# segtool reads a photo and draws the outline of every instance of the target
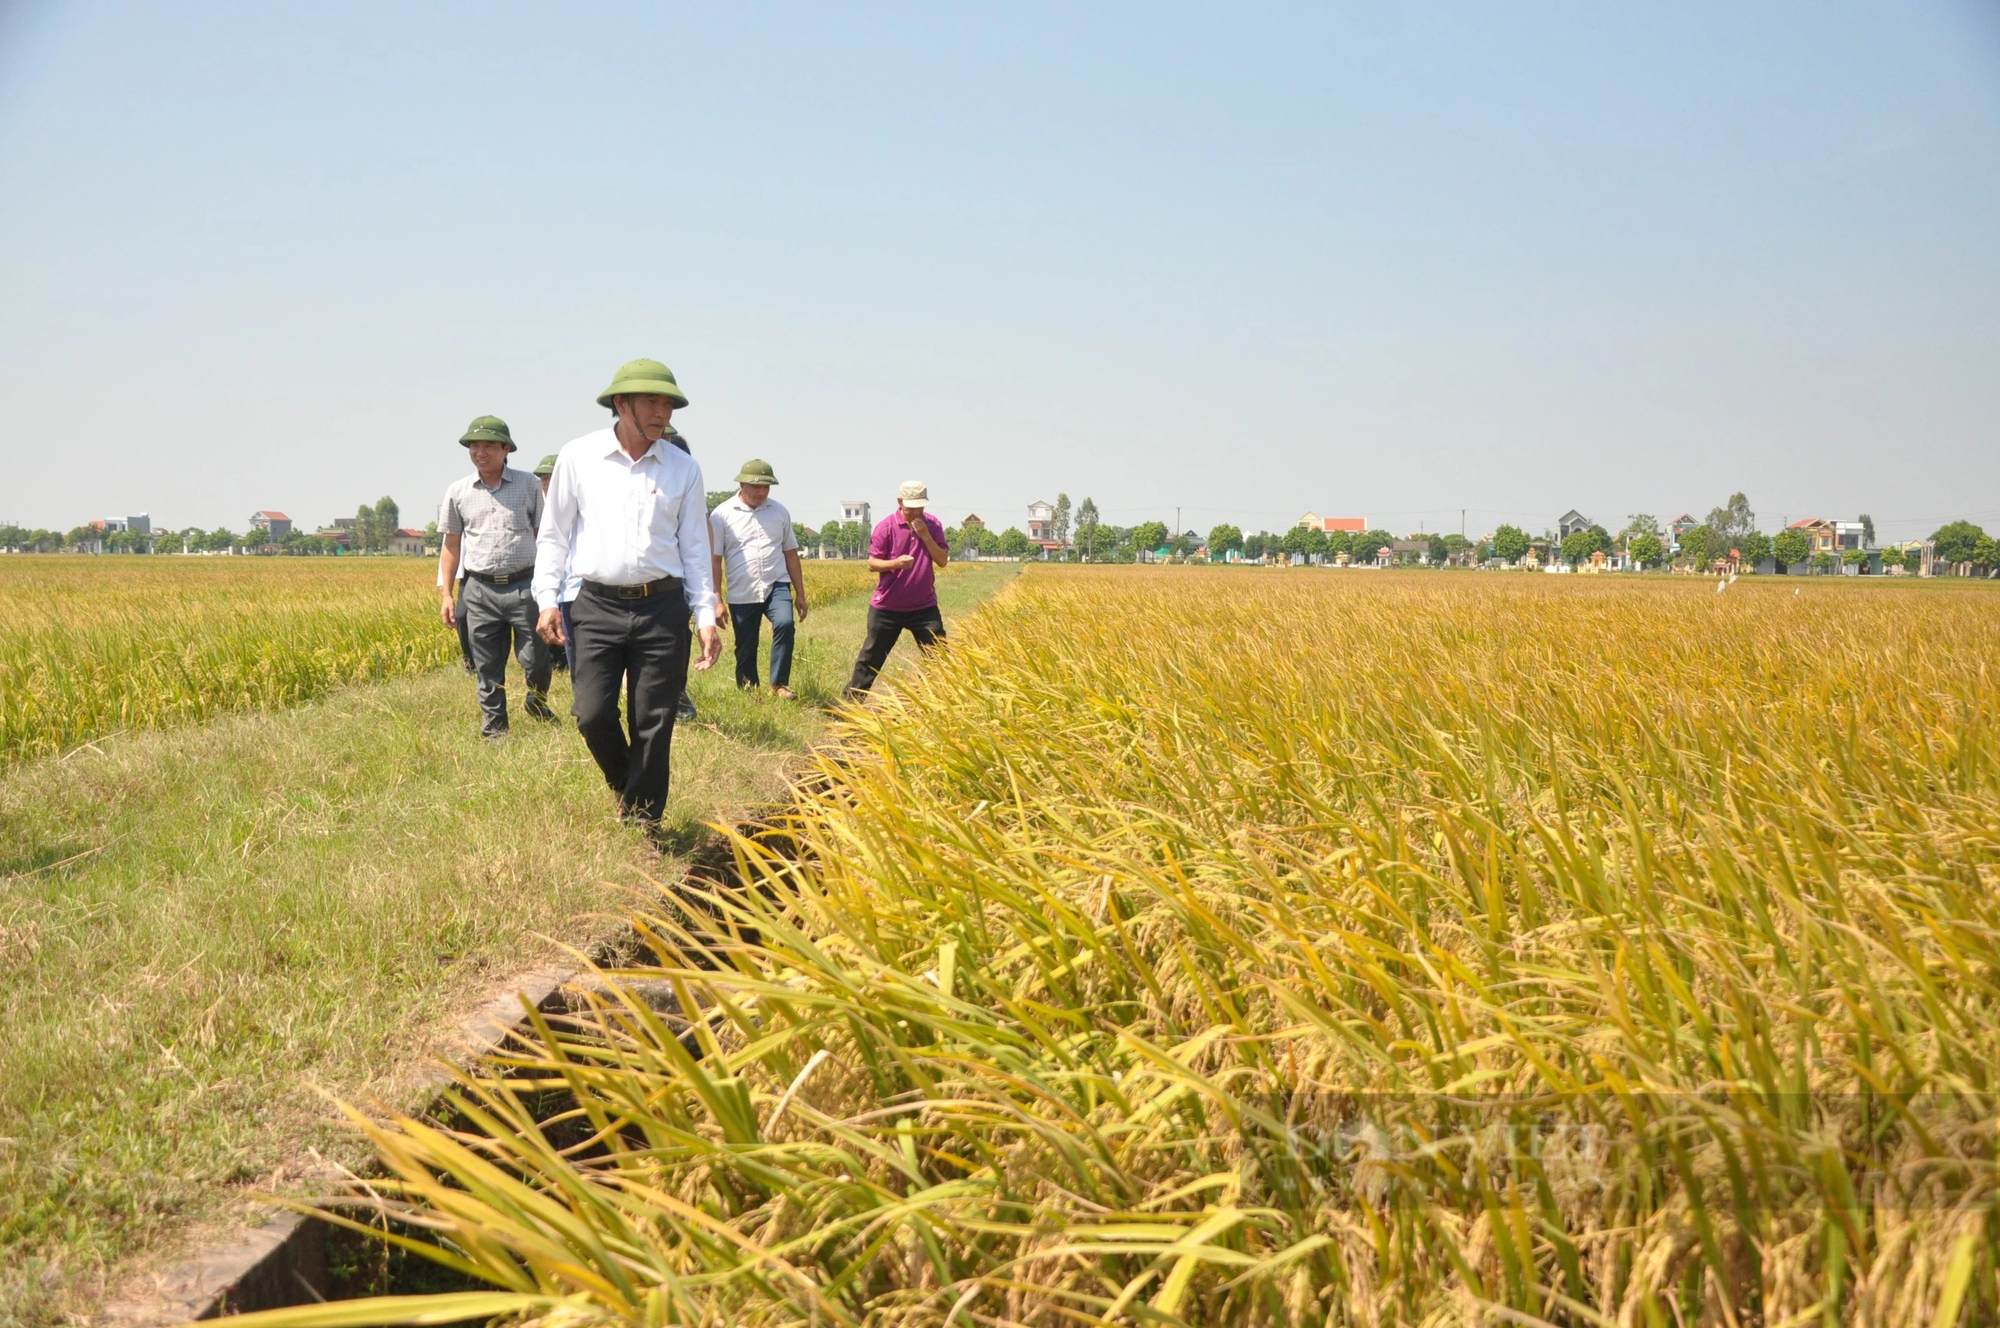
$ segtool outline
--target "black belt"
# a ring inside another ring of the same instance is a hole
[[[530,580],[534,572],[534,566],[501,574],[493,574],[469,570],[465,574],[468,578],[475,579],[493,586],[505,586]]]
[[[633,585],[613,585],[586,580],[582,581],[582,588],[603,597],[624,600],[642,599],[680,589],[683,584],[680,577],[667,576],[648,583]]]

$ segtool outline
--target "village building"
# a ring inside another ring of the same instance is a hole
[[[1314,512],[1308,511],[1294,525],[1298,527],[1318,530],[1328,534],[1339,532],[1353,534],[1363,533],[1367,527],[1363,518],[1345,517],[1329,517],[1323,518]]]
[[[263,510],[253,514],[249,521],[250,528],[267,531],[273,541],[281,541],[293,532],[293,523],[291,518],[282,512],[273,510]]]

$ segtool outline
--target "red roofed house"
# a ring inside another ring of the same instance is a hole
[[[1791,523],[1788,529],[1799,530],[1808,537],[1811,553],[1836,552],[1840,543],[1835,522],[1817,518],[1805,518]]]
[[[273,541],[281,541],[293,531],[293,522],[285,513],[266,510],[255,513],[250,520],[250,526],[254,529],[266,530]]]
[[[425,553],[423,531],[414,528],[398,528],[390,538],[388,542],[389,553],[421,556]]]
[[[1365,520],[1360,518],[1322,518],[1316,513],[1308,511],[1295,524],[1300,527],[1318,529],[1328,534],[1339,532],[1354,534],[1362,533],[1366,528]]]

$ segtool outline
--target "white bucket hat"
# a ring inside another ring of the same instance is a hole
[[[899,489],[899,501],[902,505],[921,509],[927,507],[929,501],[926,483],[912,480],[903,482]]]

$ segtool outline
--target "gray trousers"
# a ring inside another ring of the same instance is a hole
[[[465,578],[457,607],[466,624],[482,712],[482,732],[488,737],[509,731],[505,684],[506,662],[511,651],[518,659],[528,682],[528,707],[545,706],[552,668],[547,646],[534,634],[537,612],[529,581],[498,588],[472,577]]]

